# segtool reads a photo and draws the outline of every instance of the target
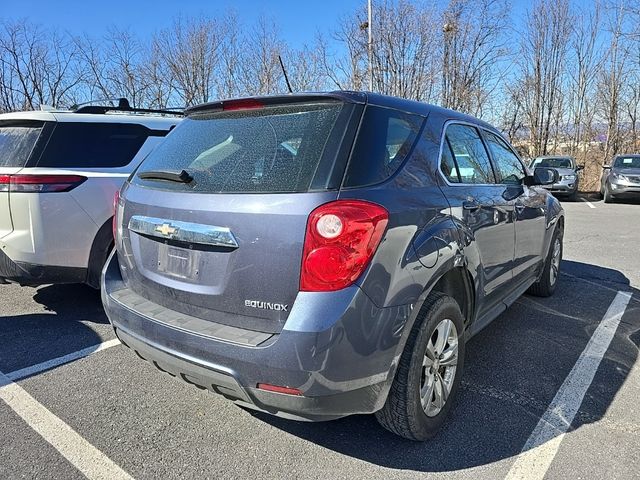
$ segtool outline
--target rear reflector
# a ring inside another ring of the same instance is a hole
[[[78,175],[58,175],[18,174],[16,175],[0,175],[0,191],[36,193],[67,192],[75,188],[88,179]]]
[[[264,107],[263,103],[257,100],[253,99],[241,99],[237,100],[224,101],[222,102],[223,110],[226,111],[246,110],[255,109],[260,109]]]
[[[263,390],[268,391],[285,394],[289,395],[302,396],[303,394],[299,389],[295,388],[279,386],[272,385],[263,383],[258,383],[257,388]]]

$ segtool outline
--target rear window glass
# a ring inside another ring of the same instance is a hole
[[[27,125],[0,125],[0,167],[24,167],[31,153],[42,130],[43,123],[40,122]]]
[[[351,159],[345,177],[344,185],[350,187],[371,185],[382,182],[390,177],[396,172],[412,149],[420,130],[423,121],[422,117],[401,112],[392,109],[374,106],[368,106],[365,111],[359,133],[351,155]]]
[[[138,152],[148,137],[150,132],[146,127],[138,124],[94,123],[84,123],[62,122],[57,124],[45,149],[38,163],[38,167],[67,168],[119,167],[128,165]]]
[[[196,115],[186,118],[159,147],[155,149],[143,163],[137,173],[163,171],[186,171],[195,179],[188,184],[164,180],[144,179],[134,176],[132,182],[157,188],[180,189],[196,192],[217,193],[270,193],[303,192],[310,189],[334,125],[344,104],[336,102],[306,105],[290,105],[247,110]]]

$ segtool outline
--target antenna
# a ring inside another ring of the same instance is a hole
[[[286,70],[282,59],[280,55],[278,55],[279,62],[283,72],[287,86],[289,93],[293,93],[292,87],[291,87]]]

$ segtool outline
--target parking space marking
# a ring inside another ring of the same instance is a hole
[[[506,480],[527,479],[543,479],[553,460],[565,435],[569,428],[595,375],[599,365],[607,350],[631,298],[631,293],[619,291],[572,369],[527,441],[507,475]]]
[[[119,339],[114,339],[59,357],[31,366],[5,374],[10,380],[15,381],[56,367],[104,350],[120,344]]]
[[[133,479],[132,477],[55,415],[31,396],[21,387],[8,378],[4,373],[0,372],[0,398],[15,412],[35,431],[75,467],[89,479],[104,480],[110,479],[125,480]]]
[[[589,201],[584,198],[581,198],[581,200],[587,204],[590,208],[595,209],[596,207]]]

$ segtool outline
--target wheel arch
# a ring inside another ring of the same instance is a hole
[[[87,269],[87,274],[86,283],[96,289],[100,287],[100,282],[101,272],[105,262],[114,244],[112,230],[113,217],[110,217],[99,229],[95,236],[91,247]]]

